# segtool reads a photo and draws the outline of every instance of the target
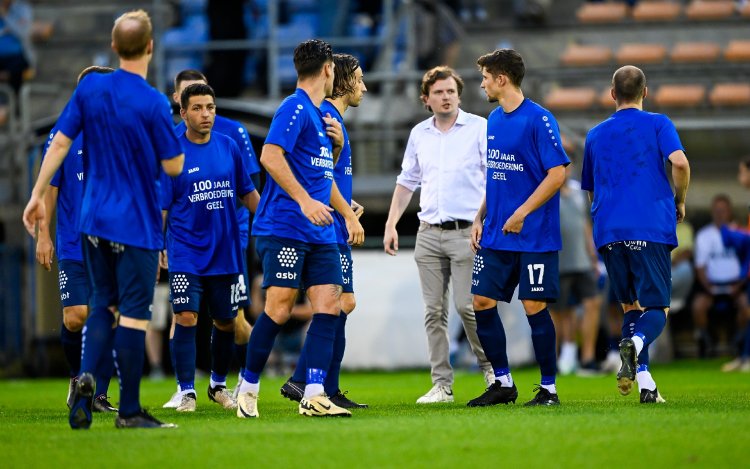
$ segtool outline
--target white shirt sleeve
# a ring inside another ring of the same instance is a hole
[[[402,166],[402,171],[397,178],[397,184],[401,185],[413,192],[419,187],[422,179],[422,171],[419,163],[418,156],[416,151],[417,145],[414,129],[412,129],[405,151]]]

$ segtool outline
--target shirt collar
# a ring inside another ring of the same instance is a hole
[[[459,107],[457,117],[453,127],[459,126],[463,126],[467,124],[469,120],[469,115]],[[433,131],[438,133],[442,133],[434,124],[434,116],[425,121],[423,129]]]

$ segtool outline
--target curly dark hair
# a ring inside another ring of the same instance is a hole
[[[491,53],[486,54],[480,57],[477,61],[477,65],[480,71],[484,68],[488,73],[495,77],[502,74],[507,76],[513,85],[519,88],[525,74],[525,66],[522,56],[516,51],[512,49],[498,49]]]
[[[333,54],[333,60],[335,65],[332,98],[338,98],[355,92],[357,85],[355,78],[355,72],[360,66],[358,59],[352,55],[346,54]]]

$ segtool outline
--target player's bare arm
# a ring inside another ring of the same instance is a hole
[[[310,222],[318,226],[323,226],[333,224],[333,217],[331,216],[332,208],[327,206],[321,202],[312,198],[305,190],[297,180],[287,162],[283,150],[280,146],[272,144],[267,144],[263,146],[261,154],[260,162],[279,186],[286,191],[289,196],[299,204],[301,210]]]
[[[171,177],[175,177],[181,174],[183,168],[184,162],[184,154],[181,153],[172,158],[163,160],[161,162],[162,167],[164,171],[167,175]]]
[[[47,271],[51,271],[51,265],[54,254],[54,244],[51,238],[49,227],[52,216],[56,207],[59,189],[51,185],[45,197],[45,222],[40,224],[37,235],[36,254],[36,258],[39,264],[43,266]]]
[[[483,227],[484,219],[486,215],[486,196],[482,201],[482,202],[475,218],[472,225],[471,232],[471,247],[474,253],[476,253],[481,249],[480,244],[481,239],[483,232]]]
[[[411,199],[413,192],[404,186],[397,184],[395,188],[389,212],[388,218],[386,222],[383,244],[386,253],[393,256],[397,255],[398,247],[398,234],[396,228],[398,222],[403,214]]]
[[[518,207],[511,217],[506,220],[502,230],[504,234],[512,233],[517,234],[521,232],[525,220],[528,215],[536,210],[557,193],[564,183],[565,179],[565,165],[559,165],[548,170],[547,174],[537,188],[522,205]]]
[[[257,190],[257,188],[241,197],[240,199],[243,205],[249,210],[253,213],[255,213],[260,200],[260,196]]]
[[[335,181],[332,183],[331,196],[331,206],[340,214],[344,217],[349,237],[347,243],[353,246],[360,246],[364,241],[365,233],[357,215],[341,194]]]
[[[685,215],[685,201],[690,179],[690,168],[689,163],[685,154],[682,150],[677,150],[670,154],[668,158],[672,166],[672,176],[675,188],[675,199],[677,223],[681,223],[684,219]]]

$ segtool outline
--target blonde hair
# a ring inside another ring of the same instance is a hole
[[[152,24],[149,16],[146,11],[140,9],[125,13],[116,19],[112,31],[112,40],[114,48],[118,55],[123,59],[129,60],[141,58],[146,52],[148,46],[152,39]]]

